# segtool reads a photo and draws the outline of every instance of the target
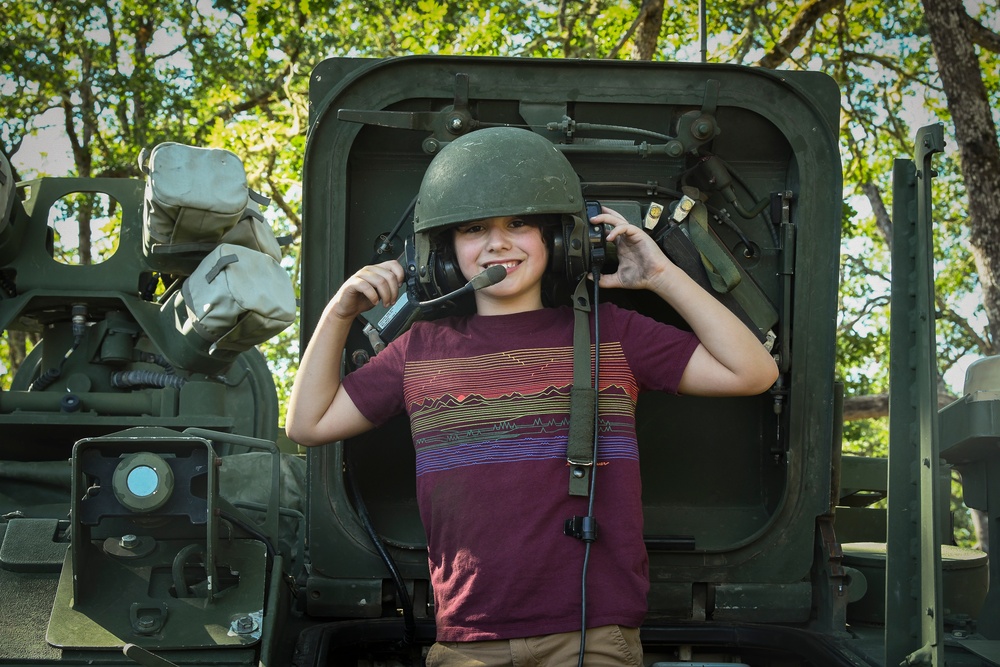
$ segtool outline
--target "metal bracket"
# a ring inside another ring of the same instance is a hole
[[[374,110],[339,109],[337,113],[338,120],[390,128],[426,131],[432,134],[423,141],[423,150],[429,154],[436,154],[443,145],[477,128],[480,122],[473,117],[469,107],[469,75],[464,73],[455,73],[454,95],[453,104],[438,111],[417,111],[413,112]]]

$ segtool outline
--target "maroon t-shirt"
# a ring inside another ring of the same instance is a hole
[[[366,365],[345,377],[343,385],[362,414],[376,425],[403,411],[409,415],[416,456],[418,505],[427,537],[439,641],[467,641],[521,637],[578,630],[584,542],[562,533],[566,519],[587,514],[587,498],[568,495],[569,473],[566,459],[573,366],[573,310],[563,306],[510,315],[468,317],[419,322]],[[599,306],[601,333],[598,464],[596,468],[595,513],[600,530],[591,552],[588,578],[588,625],[640,626],[646,610],[648,563],[642,535],[642,502],[634,414],[638,392],[647,389],[675,393],[681,376],[698,342],[694,335],[610,304]]]

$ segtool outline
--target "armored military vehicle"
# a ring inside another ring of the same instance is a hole
[[[932,157],[943,148],[939,126],[921,131],[914,157],[898,160],[895,176],[891,451],[888,461],[845,457],[840,449],[841,397],[834,373],[839,244],[842,209],[838,87],[824,74],[718,65],[451,57],[407,57],[383,60],[331,58],[312,71],[310,126],[303,178],[301,336],[307,342],[328,299],[348,274],[374,261],[406,256],[413,239],[413,202],[431,158],[452,140],[485,128],[509,125],[539,134],[563,152],[581,178],[585,199],[613,207],[653,236],[663,251],[742,318],[775,355],[781,374],[770,391],[755,397],[714,399],[643,394],[637,412],[650,581],[649,613],[641,632],[647,665],[1000,665],[1000,591],[988,587],[1000,574],[984,553],[953,546],[946,509],[947,466],[960,468],[970,507],[996,509],[999,378],[991,360],[977,365],[964,398],[936,413],[930,249]],[[163,145],[144,158],[145,179],[49,179],[19,184],[0,225],[0,320],[6,330],[34,332],[41,338],[0,400],[0,665],[110,664],[419,665],[434,637],[434,602],[415,494],[413,445],[403,417],[355,439],[301,451],[281,436],[272,374],[255,346],[289,323],[291,288],[258,206],[227,151]],[[100,265],[66,265],[55,259],[51,211],[75,192],[104,193],[121,216],[116,253]],[[343,372],[363,366],[415,318],[461,311],[462,299],[435,292],[434,278],[412,267],[407,280],[408,309],[371,312],[351,331]],[[599,227],[587,226],[581,201],[581,220],[560,239],[569,263],[588,265],[607,248]],[[681,327],[685,324],[659,298],[603,291],[600,297]],[[553,295],[569,299],[569,274]]]

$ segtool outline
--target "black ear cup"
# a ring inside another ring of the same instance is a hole
[[[594,240],[586,225],[576,216],[565,215],[550,217],[542,222],[542,234],[549,251],[549,256],[545,279],[561,294],[560,284],[575,284],[594,264],[594,253],[602,249],[601,245]],[[461,272],[448,235],[440,234],[431,241],[426,267],[432,279],[419,281],[421,291],[420,300],[428,300],[437,298],[462,287],[470,279]],[[411,237],[408,246],[415,247],[415,240]]]
[[[438,297],[460,288],[467,282],[467,278],[463,275],[459,267],[453,250],[449,244],[439,244],[432,252],[430,263],[433,274],[436,294],[428,295],[429,299]]]
[[[572,228],[572,223],[560,220],[557,224],[552,225],[546,229],[549,251],[548,274],[559,280],[568,279],[567,269],[569,262],[566,241]]]

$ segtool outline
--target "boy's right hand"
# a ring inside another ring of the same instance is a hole
[[[405,273],[401,264],[396,260],[390,260],[379,264],[365,266],[345,281],[331,300],[330,307],[335,315],[346,320],[354,318],[372,308],[380,302],[386,307],[390,307],[398,298],[400,288],[405,279]]]

